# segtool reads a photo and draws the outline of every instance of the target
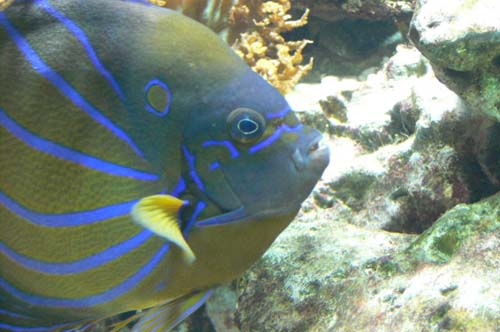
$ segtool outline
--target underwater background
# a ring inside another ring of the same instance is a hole
[[[500,2],[496,0],[368,0],[311,0],[167,1],[153,0],[155,5],[176,9],[206,25],[219,34],[252,68],[280,91],[303,122],[321,131],[330,150],[330,164],[296,218],[258,262],[239,279],[217,289],[204,305],[173,330],[179,332],[280,332],[469,331],[500,332],[500,132]],[[113,325],[131,316],[125,314],[96,324],[88,331],[99,332],[110,331]],[[120,332],[130,331],[133,324],[121,328]],[[0,7],[11,1],[0,0]]]

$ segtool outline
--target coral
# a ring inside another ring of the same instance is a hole
[[[313,63],[312,57],[307,64],[302,64],[304,60],[302,52],[306,45],[313,42],[308,40],[292,41],[286,41],[282,34],[307,24],[309,9],[297,20],[292,20],[288,13],[292,5],[289,0],[280,0],[264,2],[261,0],[223,0],[216,2],[205,0],[184,1],[180,0],[149,0],[154,4],[180,11],[184,14],[199,21],[221,35],[246,62],[257,72],[283,93],[289,92],[312,67]]]
[[[227,36],[230,42],[234,39],[232,47],[253,69],[283,93],[289,92],[312,67],[313,61],[312,57],[307,64],[302,65],[303,59],[302,52],[306,45],[313,42],[308,40],[292,41],[286,41],[282,34],[289,31],[307,24],[309,9],[297,20],[291,20],[291,15],[287,14],[290,9],[291,5],[289,0],[282,0],[262,2],[260,0],[254,1],[240,0],[231,10],[229,21],[231,33]],[[235,36],[239,33],[239,37]]]

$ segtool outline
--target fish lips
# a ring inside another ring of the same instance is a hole
[[[310,133],[308,133],[306,139],[301,140],[305,142],[295,149],[291,156],[293,162],[298,171],[303,171],[307,167],[312,167],[316,171],[320,170],[320,175],[329,163],[329,150],[322,135],[317,130],[311,129]]]
[[[290,202],[286,207],[266,209],[256,213],[251,213],[242,206],[238,209],[199,221],[195,224],[200,227],[207,227],[261,219],[273,215],[288,215],[292,213],[296,213],[300,208],[302,202],[308,195],[329,163],[329,149],[322,135],[317,130],[311,129],[300,142],[304,142],[298,146],[292,154],[291,158],[298,172],[302,174],[305,178],[309,178],[305,186],[309,187],[307,191],[306,197],[300,197],[296,202]]]

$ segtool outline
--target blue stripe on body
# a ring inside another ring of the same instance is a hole
[[[290,107],[287,105],[286,107],[278,112],[274,113],[267,113],[266,116],[267,119],[281,118],[285,116],[287,113],[291,111]]]
[[[249,148],[249,153],[252,154],[257,152],[269,146],[279,139],[281,135],[285,132],[289,133],[292,132],[297,132],[301,130],[303,126],[304,125],[300,124],[294,127],[290,127],[287,125],[282,125],[277,128],[273,134],[272,134],[267,138],[255,145]]]
[[[95,295],[73,299],[45,297],[35,295],[21,291],[10,284],[5,280],[0,278],[0,287],[16,298],[31,305],[36,306],[62,308],[86,308],[95,306],[112,301],[117,298],[124,295],[149,275],[150,275],[163,259],[169,250],[169,244],[165,243],[143,267],[133,275],[116,286],[104,292]]]
[[[153,233],[147,230],[144,230],[127,240],[110,247],[105,250],[82,259],[68,263],[49,263],[32,258],[18,253],[4,244],[0,242],[0,252],[18,264],[24,267],[38,272],[55,275],[63,275],[80,273],[88,270],[93,269],[117,259],[142,245],[144,243],[153,236]]]
[[[0,204],[4,206],[13,213],[25,219],[34,224],[44,226],[57,228],[58,227],[73,227],[95,223],[109,219],[127,215],[129,214],[134,204],[138,202],[138,199],[121,203],[110,205],[92,210],[59,214],[46,214],[33,211],[28,209],[9,197],[4,193],[0,191]]]
[[[0,11],[0,25],[4,28],[11,39],[16,45],[19,50],[30,64],[34,70],[49,81],[71,101],[72,103],[83,111],[95,121],[106,128],[118,138],[126,143],[138,156],[143,157],[143,154],[126,132],[125,132],[93,106],[72,87],[69,83],[65,81],[63,77],[46,64],[22,35],[12,24],[4,13]]]
[[[211,171],[215,171],[214,170],[220,167],[220,163],[218,161],[214,161],[216,162],[212,162],[209,166],[209,170]]]
[[[8,331],[15,332],[48,332],[53,331],[57,329],[63,328],[67,326],[71,324],[65,323],[56,325],[43,327],[42,326],[38,327],[34,327],[16,326],[3,323],[0,322],[0,329],[4,329]]]
[[[0,329],[5,329],[12,332],[50,332],[56,330],[63,329],[63,332],[81,332],[85,330],[93,325],[93,323],[89,323],[77,328],[68,328],[69,326],[73,326],[82,322],[83,321],[74,321],[76,322],[63,323],[51,326],[40,326],[36,327],[36,326],[29,327],[23,326],[19,326],[3,323],[0,322]],[[65,327],[68,329],[64,329]]]
[[[215,216],[210,218],[198,221],[194,226],[199,227],[208,227],[221,225],[230,223],[239,222],[248,218],[248,215],[244,208],[240,206],[240,208],[224,214]]]
[[[73,162],[79,165],[112,175],[131,178],[146,181],[156,181],[160,178],[158,175],[141,171],[116,164],[88,155],[56,143],[36,135],[21,126],[11,118],[0,107],[0,124],[10,132],[14,136],[24,143],[37,150],[67,161]]]
[[[4,315],[9,316],[15,318],[29,319],[32,320],[33,318],[29,316],[14,312],[8,311],[9,310],[0,309],[0,315]]]
[[[184,145],[182,145],[182,149],[189,166],[190,172],[189,171],[190,176],[195,183],[201,191],[204,191],[204,186],[199,176],[196,171],[195,164],[195,155],[191,154],[187,147]]]
[[[229,151],[231,155],[231,158],[236,158],[239,156],[239,152],[233,144],[233,143],[227,140],[218,141],[210,140],[209,141],[205,141],[202,145],[202,147],[221,146],[225,146]]]
[[[106,79],[122,101],[124,102],[126,98],[118,83],[107,69],[101,62],[85,33],[78,25],[58,10],[51,6],[47,0],[35,0],[35,4],[44,10],[63,24],[77,38],[84,48],[95,67]]]
[[[178,197],[186,188],[186,184],[184,179],[182,178],[184,177],[180,177],[177,184],[171,192],[170,194],[171,196]]]
[[[194,225],[199,215],[207,205],[204,201],[199,201],[196,205],[194,211],[183,232],[184,237],[187,238],[189,233]]]

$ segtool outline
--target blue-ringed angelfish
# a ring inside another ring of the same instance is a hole
[[[296,214],[328,163],[328,150],[318,147],[319,133],[299,122],[283,97],[245,64],[218,36],[202,25],[178,13],[136,1],[114,0],[15,0],[0,16],[0,331],[30,332],[84,330],[96,321],[124,312],[137,310],[135,331],[168,331],[202,304],[216,286],[236,278],[258,259]]]

